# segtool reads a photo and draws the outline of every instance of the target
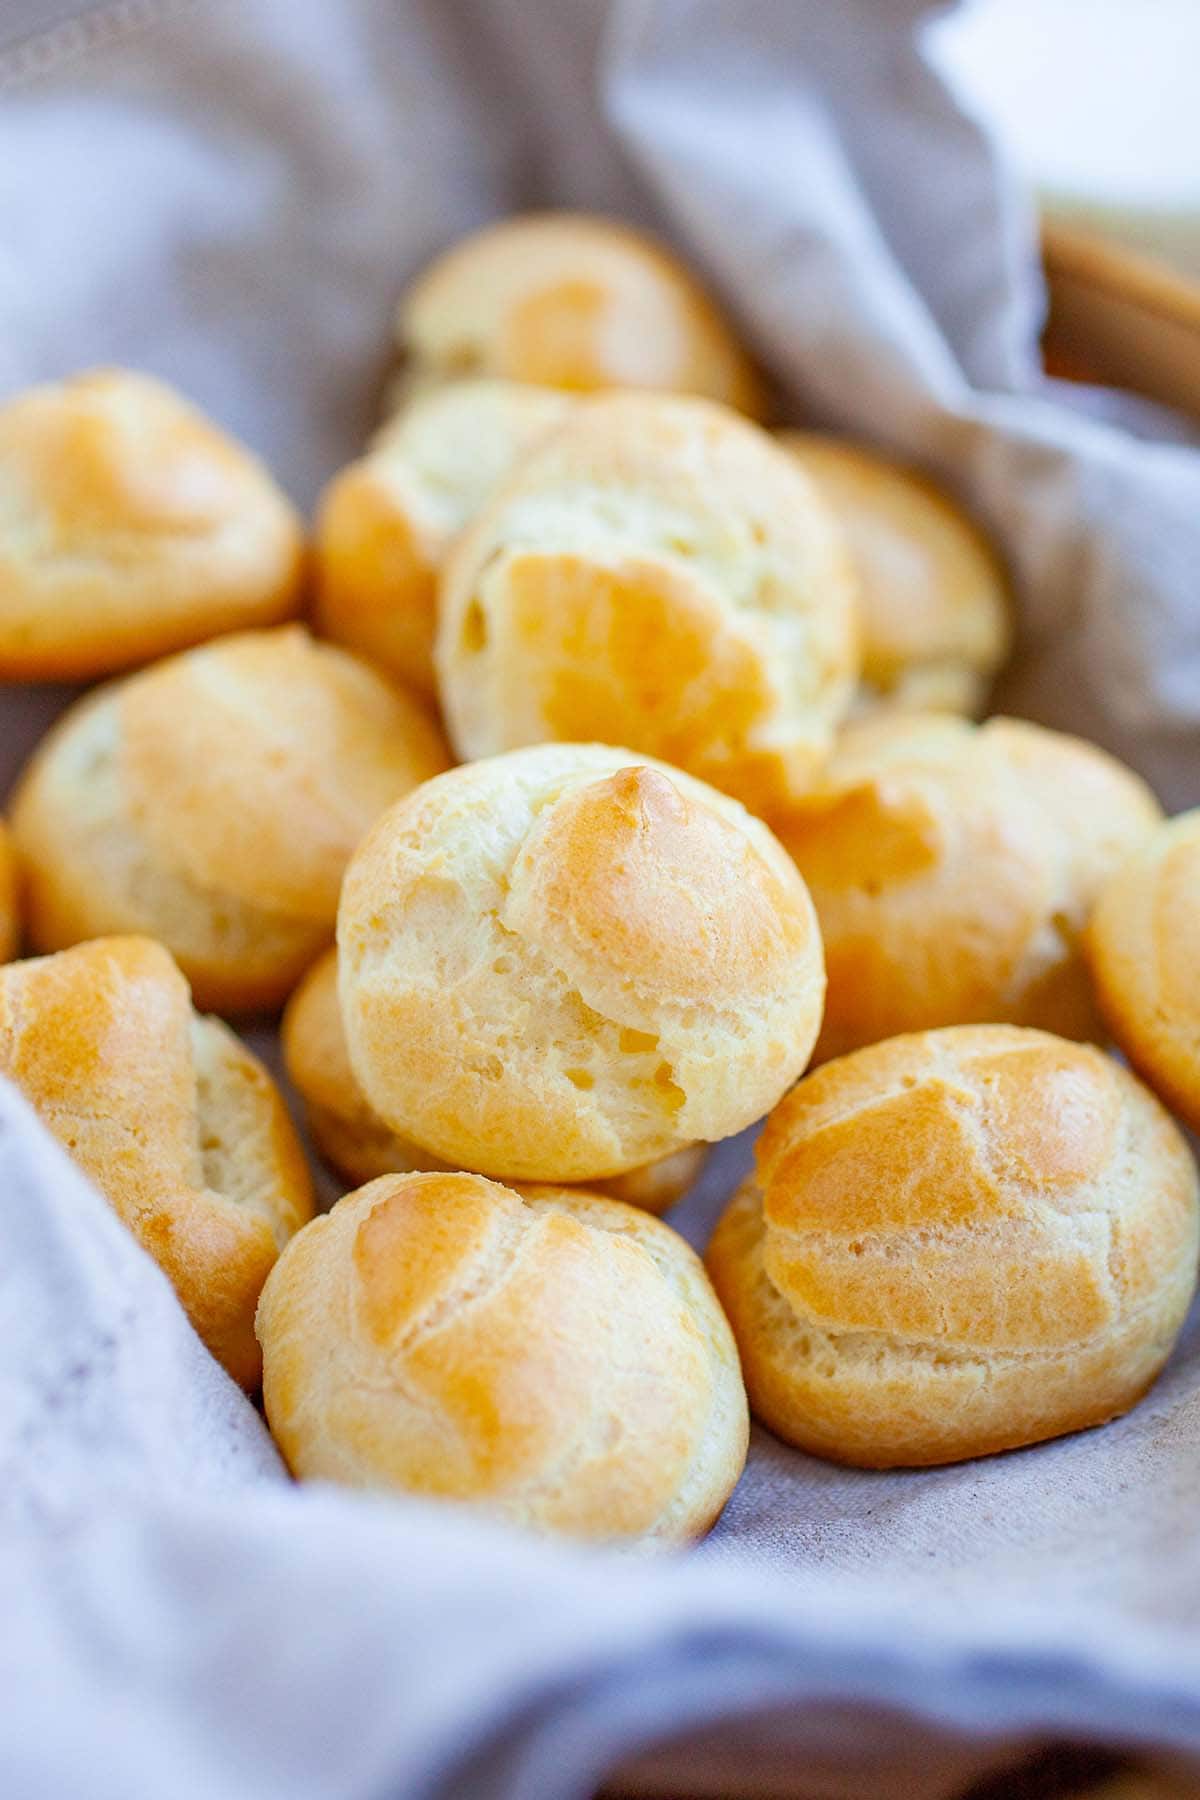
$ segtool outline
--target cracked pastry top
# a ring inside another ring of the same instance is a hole
[[[364,840],[347,871],[337,923],[342,1017],[354,1073],[374,1112],[394,1130],[455,1165],[518,1180],[588,1181],[622,1173],[698,1141],[717,1141],[758,1119],[803,1071],[819,1024],[824,981],[819,934],[805,885],[770,831],[735,802],[678,771],[608,746],[547,745],[471,764],[431,781],[389,811]]]
[[[1198,1239],[1196,1172],[1186,1141],[1161,1106],[1134,1076],[1097,1049],[1017,1027],[983,1025],[897,1037],[827,1064],[801,1082],[769,1118],[757,1149],[757,1170],[731,1202],[711,1242],[707,1264],[736,1335],[753,1409],[781,1438],[820,1455],[863,1466],[926,1465],[991,1453],[1103,1422],[1127,1410],[1153,1381],[1169,1354],[1195,1289]]]
[[[476,1175],[427,1173],[386,1176],[348,1196],[291,1241],[264,1288],[256,1322],[264,1356],[264,1403],[273,1434],[295,1474],[470,1504],[520,1526],[585,1538],[671,1544],[695,1536],[714,1522],[743,1468],[749,1427],[734,1341],[698,1257],[670,1227],[619,1201],[547,1187],[521,1195]]]

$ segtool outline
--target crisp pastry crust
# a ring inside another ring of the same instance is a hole
[[[889,1040],[821,1067],[774,1111],[759,1143],[757,1173],[733,1199],[709,1246],[708,1267],[737,1337],[753,1409],[778,1435],[816,1454],[863,1466],[926,1465],[1000,1451],[1106,1421],[1130,1408],[1154,1379],[1170,1351],[1195,1289],[1198,1234],[1196,1171],[1183,1137],[1151,1094],[1119,1065],[1092,1047],[1009,1026],[966,1026]]]
[[[1117,1044],[1158,1095],[1195,1130],[1200,1130],[1200,811],[1190,811],[1157,827],[1104,887],[1089,926],[1087,950],[1100,1008]]]
[[[304,537],[298,515],[260,461],[162,382],[132,371],[101,369],[26,390],[0,408],[0,679],[75,680],[105,675],[230,630],[278,623],[300,610]]]
[[[456,381],[417,396],[378,434],[366,455],[343,469],[328,486],[319,504],[314,535],[315,619],[322,634],[363,654],[395,676],[428,693],[434,692],[433,656],[438,574],[450,545],[495,488],[512,471],[522,453],[566,415],[571,399],[558,390],[494,378]]]
[[[1104,880],[1154,828],[1162,813],[1144,782],[1090,743],[1022,722],[996,718],[979,727],[949,714],[894,714],[857,722],[844,732],[823,775],[776,828],[808,883],[821,924],[829,983],[818,1061],[904,1031],[959,1023],[1001,1021],[1038,1026],[1078,1038],[1103,1037],[1081,948],[1082,933]]]
[[[341,1010],[354,1073],[374,1111],[396,1132],[453,1164],[517,1180],[600,1180],[638,1167],[698,1141],[716,1141],[761,1117],[803,1070],[820,1020],[823,976],[819,935],[805,886],[770,831],[734,802],[677,771],[606,746],[548,745],[469,765],[428,783],[381,818],[346,871],[338,922]]]
[[[1008,653],[1011,640],[1011,598],[1006,573],[995,549],[967,514],[929,478],[865,446],[817,433],[784,431],[779,440],[797,458],[833,510],[845,534],[859,581],[862,668],[859,703],[865,709],[881,705],[975,713],[981,709],[991,681]]]
[[[342,873],[359,838],[390,802],[447,765],[448,756],[437,729],[417,702],[353,656],[290,628],[228,637],[160,663],[75,704],[43,742],[18,786],[11,819],[27,882],[30,938],[37,949],[51,952],[95,935],[137,931],[164,941],[188,976],[199,1005],[246,1012],[279,1005],[332,934]]]
[[[450,1165],[389,1129],[368,1104],[351,1066],[339,1005],[336,951],[330,950],[318,959],[299,984],[285,1010],[282,1022],[282,1048],[289,1079],[304,1103],[310,1135],[324,1158],[356,1187],[386,1174],[448,1169]],[[628,1173],[609,1177],[602,1185],[605,1194],[659,1215],[675,1204],[697,1180],[707,1154],[703,1146],[691,1145]]]
[[[809,784],[852,697],[858,666],[854,583],[845,546],[831,513],[795,461],[753,425],[706,401],[626,393],[583,401],[521,464],[459,539],[443,571],[436,661],[449,733],[461,757],[474,758],[538,742],[595,738],[661,757],[743,800],[766,818]]]
[[[0,970],[0,1074],[13,1081],[172,1283],[197,1333],[234,1379],[249,1389],[257,1386],[262,1365],[252,1323],[260,1289],[282,1246],[313,1213],[308,1167],[284,1105],[266,1070],[222,1023],[193,1013],[185,980],[163,946],[141,937],[98,939],[53,956],[8,964]]]
[[[690,273],[662,247],[626,226],[597,217],[550,212],[506,219],[466,238],[434,261],[406,292],[396,315],[396,335],[413,385],[474,375],[491,376],[584,392],[607,387],[644,388],[699,394],[757,415],[764,401],[759,380],[724,319]]]
[[[636,1209],[593,1195],[546,1187],[522,1197],[477,1175],[427,1173],[383,1177],[347,1197],[293,1240],[264,1288],[256,1323],[264,1355],[264,1401],[272,1431],[295,1474],[467,1503],[525,1527],[579,1537],[670,1544],[698,1535],[715,1521],[745,1464],[747,1406],[732,1338],[698,1258],[670,1228]]]

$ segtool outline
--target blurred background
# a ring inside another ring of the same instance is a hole
[[[936,22],[931,39],[938,60],[1001,130],[1053,220],[1098,229],[1131,248],[1164,257],[1180,271],[1200,279],[1200,0],[974,0]]]

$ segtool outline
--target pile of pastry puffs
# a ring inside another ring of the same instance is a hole
[[[0,407],[0,679],[82,684],[19,776],[0,838],[0,1066],[164,1271],[208,1350],[253,1394],[294,1474],[466,1503],[525,1526],[596,1538],[676,1543],[715,1521],[745,1463],[750,1412],[800,1450],[869,1467],[925,1465],[1004,1450],[1109,1420],[1134,1405],[1165,1363],[1195,1290],[1199,1216],[1193,1158],[1172,1115],[1200,1124],[1200,814],[1167,821],[1145,783],[1097,747],[1013,718],[979,719],[1013,633],[1004,560],[950,493],[868,446],[775,425],[769,387],[711,298],[666,250],[610,221],[549,213],[498,223],[450,249],[403,295],[385,424],[304,521],[259,460],[163,382],[126,370],[95,370],[27,390]],[[753,1174],[730,1200],[703,1261],[660,1216],[693,1184],[709,1146],[765,1118]],[[314,1149],[352,1191],[317,1217],[307,1154],[276,1085],[235,1027],[281,1011],[283,1058]]]

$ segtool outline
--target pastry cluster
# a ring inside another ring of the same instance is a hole
[[[256,1392],[293,1473],[470,1505],[526,1528],[667,1545],[708,1529],[732,1492],[746,1457],[749,1411],[801,1450],[866,1466],[925,1465],[1001,1451],[1106,1421],[1135,1404],[1167,1359],[1194,1292],[1200,1223],[1194,1163],[1168,1108],[1200,1127],[1200,814],[1167,823],[1143,782],[1099,748],[1018,719],[977,719],[1011,641],[1010,587],[998,551],[947,492],[872,447],[768,426],[769,386],[695,276],[643,236],[603,220],[551,213],[494,225],[446,252],[402,296],[387,422],[357,460],[333,475],[308,529],[258,459],[157,379],[113,369],[46,383],[0,405],[0,680],[84,682],[21,773],[0,829],[0,1064],[170,1281],[199,1336],[235,1380]],[[764,1119],[754,1175],[728,1203],[704,1262],[660,1215],[686,1194],[712,1145]],[[318,1217],[306,1151],[274,1079],[227,1024],[281,1013],[281,1057],[315,1149],[351,1192]],[[1137,1074],[1099,1048],[1112,1036]]]

